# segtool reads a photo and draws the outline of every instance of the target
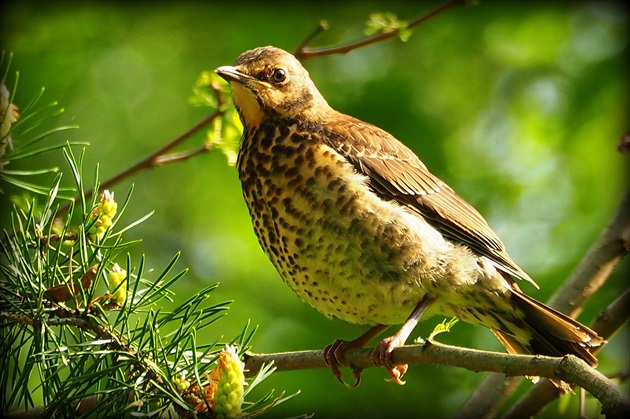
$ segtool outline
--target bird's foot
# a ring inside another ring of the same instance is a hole
[[[355,381],[353,385],[348,385],[344,380],[341,372],[339,368],[345,352],[351,349],[355,349],[362,348],[375,337],[389,327],[385,325],[375,325],[368,330],[363,334],[357,338],[351,341],[337,340],[324,349],[324,360],[326,365],[330,367],[333,373],[339,382],[348,387],[353,388],[360,385],[362,368],[352,367],[352,375]]]
[[[386,380],[386,381],[391,382],[393,382],[399,385],[403,385],[407,382],[401,380],[402,376],[407,372],[408,368],[408,364],[398,364],[400,365],[396,365],[392,368],[387,367],[387,369],[390,374],[392,378]]]
[[[405,364],[394,364],[392,354],[393,350],[398,347],[404,345],[404,341],[402,341],[395,335],[382,340],[377,344],[371,355],[371,359],[374,364],[378,366],[385,366],[392,378],[388,380],[400,385],[404,385],[405,381],[400,380],[407,371],[409,365]]]
[[[362,368],[352,367],[352,376],[355,380],[354,384],[350,384],[346,383],[339,368],[342,359],[345,352],[350,349],[360,348],[364,346],[355,340],[354,341],[336,340],[324,349],[324,360],[326,365],[330,367],[333,374],[341,384],[349,388],[355,388],[360,384]]]

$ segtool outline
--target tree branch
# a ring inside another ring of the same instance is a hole
[[[450,0],[435,9],[427,14],[413,20],[408,24],[406,28],[397,29],[385,32],[381,32],[375,35],[353,42],[336,46],[316,48],[310,48],[306,45],[321,32],[328,29],[328,24],[324,21],[320,22],[318,26],[299,46],[293,54],[297,59],[302,61],[309,58],[320,56],[329,55],[344,54],[356,49],[392,38],[397,37],[402,29],[410,29],[448,9],[456,5],[466,3],[466,0]]]
[[[509,376],[537,376],[558,379],[578,385],[586,390],[603,403],[606,412],[620,414],[630,410],[630,398],[618,389],[610,380],[578,358],[572,355],[559,357],[516,355],[462,348],[432,342],[422,345],[412,345],[396,348],[393,352],[393,361],[397,364],[439,364],[455,366],[476,371],[489,371],[502,373]],[[245,353],[245,363],[249,375],[255,374],[264,364],[273,362],[278,371],[296,370],[310,368],[326,368],[322,350],[266,354]],[[352,366],[356,368],[366,368],[374,366],[370,357],[373,349],[353,349],[346,352],[340,361],[342,366]]]
[[[472,418],[487,419],[496,417],[496,414],[505,401],[514,393],[523,381],[523,377],[507,377],[503,374],[493,373],[489,373],[486,377],[473,393],[469,397],[464,404],[456,414],[456,419],[467,419]]]
[[[198,132],[224,113],[222,110],[217,110],[172,140],[167,144],[153,153],[102,183],[100,188],[107,189],[128,177],[142,170],[159,166],[172,162],[179,161],[176,159],[166,160],[164,156],[171,150]],[[85,199],[89,199],[93,193],[92,189],[85,194]],[[79,196],[76,200],[80,200]]]
[[[475,417],[480,419],[494,417],[501,406],[523,381],[523,377],[510,377],[506,378],[501,374],[490,374],[483,382],[481,386],[472,394],[458,413],[457,418],[466,418]],[[511,418],[532,417],[539,413],[542,408],[557,399],[560,395],[555,386],[545,379],[539,382],[504,415],[503,419]],[[589,326],[601,336],[608,340],[625,323],[630,316],[630,289],[628,289],[614,301],[604,310],[600,312],[597,319]]]
[[[153,167],[165,165],[177,162],[181,162],[187,160],[196,156],[203,153],[207,152],[212,149],[212,143],[207,141],[198,147],[181,153],[171,154],[159,156],[155,159]]]
[[[625,194],[616,211],[609,222],[565,284],[555,294],[548,302],[551,306],[561,311],[575,315],[579,314],[583,305],[606,281],[619,261],[630,251],[630,189]]]

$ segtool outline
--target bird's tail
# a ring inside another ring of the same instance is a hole
[[[524,320],[532,334],[528,343],[519,342],[512,336],[500,331],[492,330],[495,335],[505,347],[508,353],[515,354],[533,354],[553,356],[563,356],[567,354],[572,354],[580,358],[594,368],[597,364],[597,360],[591,351],[607,342],[591,329],[562,313],[514,289],[512,296],[514,304],[525,314]],[[554,385],[565,391],[569,389],[567,384],[559,380],[551,380]]]

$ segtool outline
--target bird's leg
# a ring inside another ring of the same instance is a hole
[[[360,382],[361,374],[361,369],[353,367],[353,376],[356,382],[352,385],[348,385],[343,379],[342,373],[339,369],[343,355],[348,349],[362,348],[374,338],[388,328],[390,326],[384,325],[376,325],[357,338],[351,341],[337,340],[324,349],[324,358],[325,362],[331,369],[338,381],[347,386],[353,388],[357,386]]]
[[[400,385],[406,383],[400,379],[407,372],[408,364],[394,365],[392,355],[393,350],[398,347],[404,345],[407,339],[417,324],[419,320],[436,299],[436,297],[430,297],[426,295],[416,306],[401,328],[393,335],[380,341],[376,346],[371,356],[372,361],[378,366],[385,366],[388,370],[394,382]]]

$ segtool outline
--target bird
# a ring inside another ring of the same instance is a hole
[[[394,364],[392,351],[405,343],[417,323],[438,314],[489,328],[509,353],[560,356],[572,353],[594,367],[598,363],[592,351],[606,342],[597,333],[573,319],[525,294],[516,281],[538,285],[508,254],[504,245],[481,214],[428,168],[414,152],[384,129],[334,110],[318,90],[307,71],[295,56],[277,47],[267,46],[244,51],[231,66],[220,66],[214,71],[230,84],[232,99],[244,127],[236,163],[242,191],[258,241],[285,283],[304,301],[328,317],[371,327],[354,340],[338,339],[324,349],[324,360],[340,382],[345,383],[339,368],[345,351],[363,347],[391,326],[402,325],[394,334],[377,342],[370,358],[375,365],[387,367],[393,381],[400,384],[408,366]],[[360,369],[354,369],[355,385],[360,381]],[[566,382],[553,380],[558,388],[567,389]]]

